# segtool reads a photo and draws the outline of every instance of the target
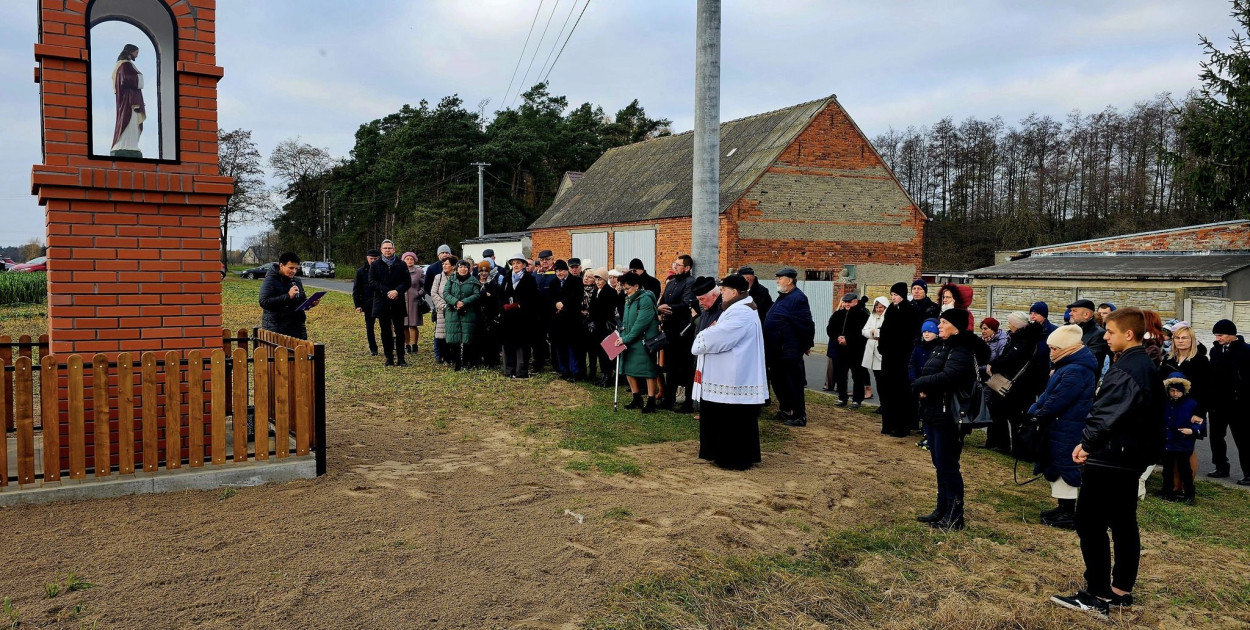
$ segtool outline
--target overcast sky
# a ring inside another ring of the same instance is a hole
[[[1235,24],[1227,0],[1049,0],[1042,2],[971,0],[949,3],[890,0],[724,0],[722,29],[722,120],[729,120],[835,94],[870,137],[892,128],[927,125],[939,119],[1001,116],[1010,124],[1034,112],[1062,118],[1075,109],[1090,113],[1110,105],[1123,109],[1165,91],[1179,97],[1198,85],[1200,32],[1224,45]],[[505,94],[540,0],[217,0],[218,63],[226,69],[219,90],[221,128],[248,128],[266,156],[280,140],[297,136],[340,157],[349,153],[357,126],[409,104],[459,93],[469,110],[488,99],[488,113],[511,103],[549,16],[550,24],[524,86],[535,84],[563,24],[572,27],[586,0],[545,0],[512,90]],[[570,103],[595,102],[611,113],[637,97],[651,116],[672,118],[675,132],[692,127],[695,0],[593,0],[550,75],[552,93],[566,95]],[[31,81],[38,0],[0,0],[0,137],[0,245],[43,239],[44,212],[29,194],[30,168],[41,160],[37,86]],[[237,230],[236,247],[259,226]]]

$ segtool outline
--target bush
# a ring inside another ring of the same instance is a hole
[[[0,305],[21,304],[41,304],[46,301],[47,291],[47,276],[45,272],[6,272],[0,274]]]

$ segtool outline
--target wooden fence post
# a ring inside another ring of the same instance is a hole
[[[144,352],[141,358],[142,420],[143,471],[148,472],[155,472],[159,467],[157,401],[158,394],[156,356],[151,352]]]
[[[259,346],[254,349],[253,358],[254,396],[253,394],[254,410],[253,416],[254,422],[255,446],[254,451],[256,460],[267,460],[269,454],[268,423],[271,411],[272,394],[270,364],[270,353],[268,348],[264,346]]]
[[[55,356],[45,354],[41,359],[40,377],[41,381],[41,407],[40,412],[44,451],[43,469],[44,475],[44,483],[57,482],[61,481],[60,437],[59,426],[58,367]]]
[[[165,417],[165,448],[166,470],[181,469],[181,380],[180,358],[178,351],[168,351],[165,356],[164,365]]]
[[[69,428],[69,467],[71,479],[80,479],[85,477],[85,437],[84,414],[83,371],[83,361],[81,355],[73,354],[68,357],[68,390],[69,404],[68,408]]]
[[[107,477],[111,475],[110,438],[110,422],[108,360],[104,354],[98,353],[92,357],[93,425],[94,451],[94,473],[96,477]]]
[[[126,351],[117,356],[118,372],[118,458],[119,474],[134,474],[135,445],[134,414],[134,373],[132,356]]]
[[[226,462],[226,427],[225,423],[226,401],[226,369],[225,352],[221,349],[215,349],[211,356],[211,414],[212,464],[221,465]]]
[[[17,468],[19,485],[27,485],[35,482],[34,449],[33,397],[33,379],[31,359],[25,356],[19,356],[15,362],[14,380],[15,388],[14,398],[15,402],[17,445]]]
[[[248,461],[247,421],[248,368],[247,359],[247,351],[241,344],[233,352],[233,388],[232,421],[234,440],[234,462],[240,462]]]
[[[275,393],[275,456],[280,459],[289,457],[289,442],[291,407],[290,395],[292,390],[289,360],[289,350],[281,345],[275,349],[274,358],[276,373],[273,389]]]
[[[204,409],[203,400],[203,368],[202,355],[199,350],[191,350],[188,354],[188,369],[187,373],[188,393],[188,446],[189,452],[188,463],[189,467],[202,467],[204,460],[204,430],[203,413]]]

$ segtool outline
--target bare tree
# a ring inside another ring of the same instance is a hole
[[[228,198],[220,213],[220,238],[221,256],[223,263],[227,262],[228,234],[231,226],[264,218],[269,206],[265,189],[264,172],[261,162],[261,155],[256,145],[251,139],[251,130],[237,129],[229,132],[218,130],[219,164],[220,174],[234,178],[234,192]]]

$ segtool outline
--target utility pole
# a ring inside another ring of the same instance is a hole
[[[696,65],[695,93],[692,211],[692,241],[691,254],[695,262],[695,274],[718,276],[719,248],[719,149],[721,0],[697,0]]]
[[[323,213],[322,217],[323,223],[323,252],[322,261],[329,261],[328,252],[330,223],[329,190],[322,190],[323,196]]]
[[[483,178],[484,168],[491,165],[487,163],[473,163],[470,165],[478,167],[478,198],[479,214],[478,237],[484,236],[484,189]]]

